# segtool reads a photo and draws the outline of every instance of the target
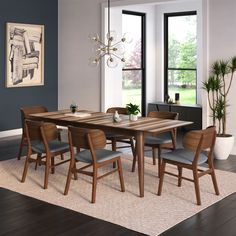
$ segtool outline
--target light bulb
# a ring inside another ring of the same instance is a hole
[[[89,57],[89,66],[93,67],[97,67],[99,63],[100,59],[95,57],[91,57],[90,59]]]
[[[114,31],[110,31],[110,35],[108,32],[107,35],[107,39],[113,42],[113,43],[116,42],[117,38],[117,33]]]
[[[128,32],[127,32],[123,35],[123,39],[122,37],[121,41],[127,43],[131,43],[133,40],[132,35]]]
[[[124,46],[120,43],[121,44],[117,44],[113,49],[114,53],[118,55],[124,55],[125,51],[125,50]]]
[[[109,56],[107,60],[107,66],[111,68],[113,68],[117,67],[118,63],[116,58],[111,56]]]
[[[89,34],[89,36],[88,36],[91,41],[94,42],[98,42],[100,39],[98,34]]]

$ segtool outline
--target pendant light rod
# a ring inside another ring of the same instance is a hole
[[[108,35],[110,39],[110,0],[108,0]]]

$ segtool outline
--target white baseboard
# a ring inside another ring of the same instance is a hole
[[[0,138],[8,137],[17,135],[21,135],[22,133],[22,129],[21,128],[19,129],[9,130],[0,132]]]

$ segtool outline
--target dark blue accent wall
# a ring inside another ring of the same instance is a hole
[[[21,127],[20,113],[19,108],[23,106],[39,105],[43,105],[47,106],[49,110],[55,110],[58,106],[58,0],[0,0],[0,132],[2,131],[19,128]],[[39,24],[45,26],[44,71],[44,86],[43,86],[12,88],[6,88],[5,85],[6,52],[5,48],[6,40],[6,23],[8,22],[31,24]]]

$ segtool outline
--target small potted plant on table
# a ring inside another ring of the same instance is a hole
[[[134,104],[130,103],[126,105],[127,110],[129,115],[130,120],[132,121],[136,121],[138,118],[138,116],[137,116],[140,112],[140,110],[139,105]]]
[[[78,105],[74,102],[72,102],[70,106],[70,109],[72,113],[75,113],[77,111],[78,107]]]

